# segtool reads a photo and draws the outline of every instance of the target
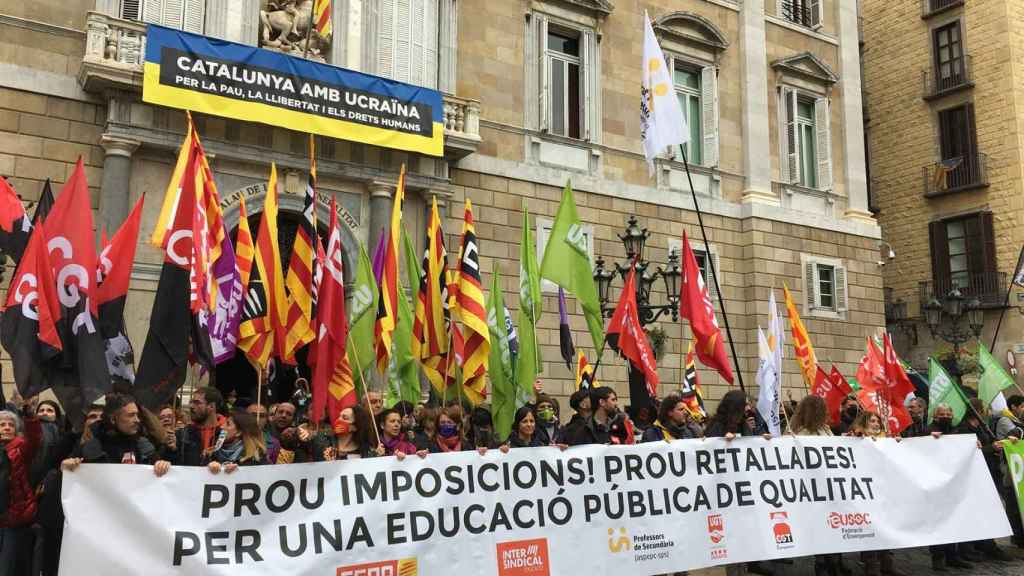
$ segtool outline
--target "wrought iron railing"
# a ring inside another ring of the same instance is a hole
[[[956,157],[927,165],[923,169],[924,195],[932,196],[955,192],[959,190],[988,185],[987,164],[987,156],[984,152]]]
[[[937,66],[933,66],[922,69],[923,98],[927,99],[934,98],[948,92],[962,88],[973,86],[974,82],[972,61],[971,56],[966,55],[960,59],[944,64],[944,70]]]
[[[976,297],[984,308],[999,307],[1004,305],[1007,291],[1007,276],[1005,272],[990,271],[986,272],[919,282],[920,301],[923,305],[935,299],[940,301],[955,288],[959,289],[967,303]]]

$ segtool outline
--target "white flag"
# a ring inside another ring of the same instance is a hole
[[[774,353],[769,347],[768,341],[759,325],[758,335],[760,363],[756,378],[756,382],[759,387],[759,392],[757,404],[757,409],[762,418],[766,423],[771,434],[776,436],[781,434],[781,421],[779,412],[780,404],[780,398],[779,381],[777,377],[777,369],[775,365]]]
[[[658,43],[646,11],[644,17],[645,28],[642,70],[641,103],[641,136],[647,161],[653,175],[655,157],[668,147],[687,143],[689,138],[687,126],[674,91],[672,73],[668,68],[662,51]]]
[[[769,300],[769,330],[768,337],[769,347],[773,353],[774,365],[776,372],[778,382],[782,383],[782,371],[785,340],[785,334],[774,294],[774,289],[771,289]]]

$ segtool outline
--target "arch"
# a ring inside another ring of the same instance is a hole
[[[656,19],[653,24],[655,31],[676,40],[683,41],[692,41],[707,45],[717,50],[723,50],[728,48],[729,42],[724,33],[712,21],[705,17],[695,13],[683,11],[676,11],[664,15]]]

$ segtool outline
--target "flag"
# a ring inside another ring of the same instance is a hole
[[[757,403],[757,409],[772,435],[781,435],[780,400],[780,382],[778,378],[778,371],[775,366],[774,352],[770,349],[768,339],[759,325],[758,330],[759,358],[759,366],[756,376],[756,382],[759,387],[759,391]]]
[[[323,274],[319,290],[318,307],[320,321],[318,336],[315,346],[316,352],[316,361],[313,372],[312,388],[311,421],[320,423],[326,409],[329,420],[333,421],[343,408],[357,404],[353,373],[349,360],[347,344],[349,329],[346,313],[341,232],[338,225],[335,201],[332,196],[330,224],[328,230],[328,242],[322,262]]]
[[[490,350],[490,338],[485,307],[479,261],[479,251],[473,218],[471,201],[467,198],[465,203],[464,222],[458,264],[458,284],[457,303],[458,315],[463,327],[464,353],[462,366],[463,376],[463,389],[470,401],[475,405],[486,399],[486,388],[485,375],[487,370]]]
[[[532,398],[534,381],[542,369],[541,353],[536,338],[536,324],[541,315],[542,309],[539,268],[536,256],[536,247],[530,226],[528,209],[524,197],[522,205],[523,216],[520,249],[519,302],[518,314],[519,352],[517,357],[515,374],[520,398]]]
[[[831,373],[827,373],[818,365],[816,369],[816,376],[815,383],[810,392],[814,395],[821,397],[825,401],[828,411],[831,424],[838,425],[840,421],[840,414],[842,402],[852,390],[833,364]]]
[[[567,313],[564,290],[559,286],[558,291],[559,317],[560,351],[568,369],[572,370],[572,362],[576,355]]]
[[[1013,278],[1013,284],[1014,284],[1020,287],[1024,287],[1024,245],[1022,245],[1019,255]]]
[[[576,390],[596,388],[600,384],[596,383],[593,366],[591,366],[582,350],[577,351],[577,364],[575,374],[575,384]]]
[[[236,263],[238,270],[238,276],[241,287],[243,309],[249,294],[249,286],[254,258],[254,243],[248,221],[248,217],[244,197],[239,198],[239,218],[234,251],[236,255]]]
[[[696,367],[695,360],[694,344],[692,340],[689,342],[687,354],[685,358],[684,375],[681,388],[682,396],[691,415],[697,418],[703,418],[707,416],[703,401],[703,396]]]
[[[654,174],[654,159],[668,147],[680,144],[686,144],[689,140],[689,132],[676,95],[672,76],[673,72],[669,70],[645,9],[644,18],[644,35],[640,114],[641,118],[641,139],[651,175]]]
[[[932,190],[940,191],[948,188],[947,176],[961,166],[963,160],[963,156],[949,159],[945,159],[935,164],[934,167]]]
[[[385,374],[389,363],[392,349],[392,334],[396,326],[397,319],[398,279],[398,259],[405,180],[405,164],[401,168],[393,204],[390,225],[382,252],[382,266],[378,281],[379,296],[374,338],[377,367],[380,374]]]
[[[288,292],[288,302],[284,359],[286,363],[294,364],[297,350],[314,340],[313,321],[314,316],[313,303],[313,282],[316,265],[316,240],[317,236],[316,195],[317,178],[314,137],[311,133],[309,139],[310,167],[304,199],[303,216],[297,229],[285,284]]]
[[[399,289],[397,323],[394,333],[392,354],[388,374],[385,404],[389,408],[402,399],[414,404],[419,402],[421,394],[417,359],[412,354],[413,313],[406,295],[403,282],[399,280]],[[403,232],[402,238],[406,264],[406,277],[408,282],[419,282],[420,276],[416,253],[407,234]]]
[[[492,283],[487,302],[487,318],[490,335],[490,342],[488,374],[490,379],[492,392],[491,409],[496,437],[500,439],[507,438],[511,432],[516,409],[516,386],[507,327],[511,320],[505,306],[501,287],[499,271],[496,267],[492,274]]]
[[[936,408],[941,404],[948,404],[953,412],[953,425],[957,427],[969,409],[967,401],[959,387],[942,366],[935,358],[929,357],[929,400],[928,423],[931,424]]]
[[[324,39],[332,35],[332,4],[331,0],[314,0],[313,9],[313,18],[316,32]]]
[[[370,261],[364,245],[360,244],[360,254],[351,299],[349,340],[348,345],[349,356],[354,370],[360,375],[365,374],[366,369],[374,364],[374,336],[376,313],[378,306],[379,292]],[[362,381],[357,375],[356,381]]]
[[[240,265],[229,235],[225,229],[222,234],[220,256],[213,264],[212,269],[217,295],[215,308],[209,321],[209,336],[213,364],[220,364],[234,357],[238,345],[240,323],[242,314],[244,290],[242,282]],[[250,235],[250,251],[247,265],[250,271],[252,264],[251,239]],[[240,218],[244,218],[244,206],[240,205]],[[240,219],[239,230],[241,235],[241,219]],[[248,234],[248,227],[246,222],[246,234]],[[220,227],[224,226],[222,221]]]
[[[103,247],[98,259],[97,280],[97,298],[99,327],[105,341],[105,353],[109,374],[124,385],[133,385],[135,378],[134,352],[124,326],[124,312],[138,240],[142,209],[145,197],[143,194],[138,200],[132,211],[107,245]]]
[[[583,231],[581,222],[578,216],[570,181],[567,181],[555,220],[551,228],[540,269],[540,277],[550,280],[574,295],[583,308],[584,313],[596,352],[596,357],[600,357],[604,347],[603,320],[597,290],[592,274],[592,264],[587,250],[588,240]]]
[[[881,417],[888,434],[897,434],[910,425],[912,420],[904,405],[903,401],[909,393],[913,392],[914,388],[895,355],[888,337],[883,340],[883,350],[879,350],[873,338],[868,337],[867,351],[857,371],[857,380],[859,384],[858,399],[865,408],[876,411]]]
[[[647,386],[648,400],[656,396],[659,379],[654,356],[639,320],[636,299],[635,263],[631,268],[621,292],[620,298],[609,324],[607,334],[607,343],[614,350],[630,361],[633,367],[642,373]],[[634,408],[644,404],[642,397],[633,396],[631,391],[631,401]]]
[[[800,366],[805,383],[809,390],[813,386],[816,373],[817,362],[814,350],[807,331],[800,317],[788,287],[784,284],[785,300],[794,342],[794,352]]]
[[[785,336],[774,293],[774,289],[772,288],[769,295],[769,322],[767,338],[769,348],[772,352],[778,382],[782,383],[783,362],[785,343]]]
[[[412,355],[421,362],[424,373],[436,391],[442,393],[447,386],[442,380],[442,372],[447,364],[451,321],[447,298],[448,270],[443,231],[435,197],[433,197],[430,219],[427,230],[422,269],[420,275],[416,300],[412,342]]]
[[[683,239],[683,271],[680,300],[680,316],[689,320],[696,343],[696,355],[704,365],[716,370],[729,383],[733,383],[733,374],[729,359],[725,351],[723,338],[715,316],[713,304],[688,241],[688,235],[684,230]]]
[[[249,278],[249,289],[240,324],[240,339],[238,345],[258,370],[264,370],[271,358],[283,356],[285,340],[285,314],[286,296],[279,249],[277,224],[278,214],[278,197],[276,164],[272,164],[270,177],[258,234],[256,240],[253,260],[256,265]]]
[[[43,186],[39,199],[36,204],[33,214],[32,221],[33,225],[44,222],[49,213],[52,209],[55,201],[52,189],[51,179],[47,178]]]
[[[187,125],[184,139],[179,149],[179,153],[172,174],[165,192],[164,199],[159,215],[150,240],[153,245],[159,248],[164,248],[168,239],[168,232],[173,228],[175,216],[180,197],[186,167],[192,155],[195,144],[193,121],[190,113],[186,111],[187,117]]]
[[[111,391],[111,381],[105,358],[105,343],[98,329],[95,277],[97,268],[97,257],[90,196],[82,160],[79,159],[74,171],[65,184],[46,220],[45,233],[50,260],[55,279],[61,311],[58,329],[63,346],[60,363],[48,376],[58,398],[68,414],[85,414],[79,410]]]
[[[1015,491],[1018,513],[1024,518],[1024,467],[1024,443],[1018,442],[1007,442],[1003,446],[1009,474],[1010,485],[1012,485]]]
[[[42,226],[37,224],[12,278],[2,316],[2,330],[0,336],[3,346],[9,352],[13,368],[14,378],[18,391],[23,398],[29,398],[38,394],[49,386],[46,375],[45,363],[57,356],[62,347],[56,324],[61,313],[54,279],[48,252],[45,245],[45,232]]]
[[[990,405],[1003,390],[1012,386],[1014,382],[999,363],[991,354],[984,344],[979,341],[978,354],[978,365],[982,369],[982,373],[978,380],[978,391],[979,397],[986,406]]]
[[[29,238],[32,225],[26,214],[20,199],[11,185],[4,177],[0,177],[0,253],[10,255],[13,261],[17,264],[26,248]]]
[[[892,398],[899,401],[902,406],[903,399],[915,393],[915,388],[904,368],[904,364],[897,356],[888,333],[886,333],[883,338],[885,361],[885,370],[887,383],[892,392]]]

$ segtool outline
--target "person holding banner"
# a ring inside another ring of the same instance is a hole
[[[558,403],[546,394],[541,393],[537,395],[535,414],[537,425],[536,432],[539,438],[540,445],[552,445],[561,435],[560,416]]]
[[[205,451],[212,447],[217,438],[219,430],[225,419],[219,414],[224,401],[220,391],[212,387],[201,387],[193,392],[189,403],[190,425],[176,432],[176,446],[175,465],[200,466],[204,465],[203,458]]]
[[[754,435],[754,424],[750,422],[747,412],[749,405],[746,395],[740,390],[734,389],[726,393],[719,403],[716,412],[707,423],[704,433],[706,437],[720,437],[731,440],[737,437]]]
[[[263,435],[254,417],[246,412],[236,410],[226,418],[216,444],[204,453],[204,459],[207,463],[207,467],[211,473],[217,474],[223,469],[225,473],[232,473],[240,466],[269,464],[266,446],[263,441]]]
[[[378,417],[381,443],[383,447],[383,455],[378,448],[377,454],[387,456],[396,456],[400,461],[407,455],[414,453],[424,458],[429,451],[423,450],[417,450],[415,446],[406,440],[402,430],[402,415],[394,409],[384,409]]]
[[[362,405],[357,404],[343,409],[333,424],[333,443],[326,445],[321,441],[316,442],[315,453],[317,461],[332,461],[368,458],[377,455],[377,450],[380,446],[373,442],[371,419],[368,412]]]
[[[965,569],[973,567],[970,562],[981,561],[981,558],[972,556],[962,542],[949,544],[930,546],[929,550],[931,555],[933,571],[945,571],[947,567]],[[936,406],[931,423],[928,430],[935,439],[939,439],[942,435],[951,433],[953,429],[953,409],[947,404],[943,403]]]
[[[570,446],[593,444],[613,444],[611,432],[618,413],[618,400],[615,392],[611,387],[601,386],[591,390],[591,404],[594,408],[592,415],[580,425],[566,431],[564,443]]]
[[[541,439],[536,427],[536,420],[532,407],[528,405],[524,405],[517,410],[514,416],[512,431],[506,443],[503,447],[519,448],[532,447],[538,447],[547,445]]]
[[[658,417],[651,427],[644,431],[641,442],[665,441],[669,442],[673,440],[699,438],[703,433],[699,425],[692,421],[686,400],[680,394],[672,393],[662,399],[658,411]]]
[[[854,422],[848,435],[857,437],[868,438],[875,440],[886,437],[881,418],[875,411],[862,410]],[[878,576],[883,573],[889,575],[897,574],[893,567],[893,554],[891,550],[861,551],[861,559],[864,564],[865,576]],[[900,436],[894,437],[897,442],[901,440]]]
[[[92,463],[152,464],[156,477],[162,477],[170,468],[171,464],[168,460],[159,459],[155,445],[142,433],[139,408],[134,399],[126,395],[112,393],[106,395],[102,418],[92,427],[90,437],[76,448],[71,458],[64,459],[61,466],[65,471],[72,472],[83,462]]]

